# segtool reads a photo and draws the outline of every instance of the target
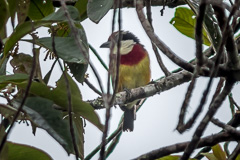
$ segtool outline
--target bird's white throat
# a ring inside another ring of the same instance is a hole
[[[136,43],[132,40],[123,40],[125,41],[121,41],[120,53],[121,55],[125,55],[131,52],[133,48]],[[117,43],[116,42],[113,50],[113,54],[117,54],[117,49],[118,51],[117,47]]]

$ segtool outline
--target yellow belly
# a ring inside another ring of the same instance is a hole
[[[121,64],[119,70],[119,79],[118,92],[122,91],[125,89],[130,89],[135,88],[146,85],[147,84],[150,82],[150,74],[151,76],[150,68],[150,64],[149,57],[146,55],[138,64],[134,65],[125,65]]]

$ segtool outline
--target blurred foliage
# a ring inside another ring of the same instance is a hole
[[[186,36],[190,38],[195,39],[195,31],[196,17],[194,13],[191,9],[183,7],[178,7],[175,12],[175,16],[171,19],[170,23],[180,32]],[[203,28],[203,44],[210,46],[211,44],[208,38],[206,31]]]

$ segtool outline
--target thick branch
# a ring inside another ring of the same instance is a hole
[[[145,160],[156,159],[161,157],[166,156],[170,154],[181,152],[188,146],[190,142],[189,141],[187,142],[179,143],[161,148],[157,149],[140,156],[136,158],[133,159],[135,160]],[[239,140],[240,138],[240,137],[234,137],[230,134],[228,133],[222,132],[217,134],[205,137],[201,139],[196,147],[196,148],[200,148],[206,146],[214,146],[214,145],[222,142],[229,141]]]
[[[176,7],[180,5],[182,5],[186,4],[185,0],[151,0],[151,6],[167,6],[171,8]],[[124,0],[122,1],[122,5],[123,9],[125,7],[135,7],[134,0]]]
[[[162,78],[159,80],[155,82],[153,82],[145,86],[133,89],[130,90],[130,95],[129,97],[125,91],[121,92],[116,95],[115,104],[116,105],[128,103],[138,99],[146,98],[152,96],[156,94],[160,94],[160,93],[173,88],[186,82],[188,82],[191,80],[192,74],[186,71],[182,71],[180,72],[171,74],[170,76]],[[100,109],[103,108],[103,102],[102,100],[98,98],[98,99],[91,101],[88,102],[96,109]]]

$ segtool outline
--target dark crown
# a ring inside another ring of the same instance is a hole
[[[122,40],[124,41],[125,40],[132,40],[137,43],[139,44],[141,42],[139,40],[135,35],[128,31],[121,31]],[[111,37],[112,37],[117,40],[119,35],[119,34],[118,30],[117,32],[115,32],[111,35],[113,36],[110,36],[108,41],[110,41]]]

